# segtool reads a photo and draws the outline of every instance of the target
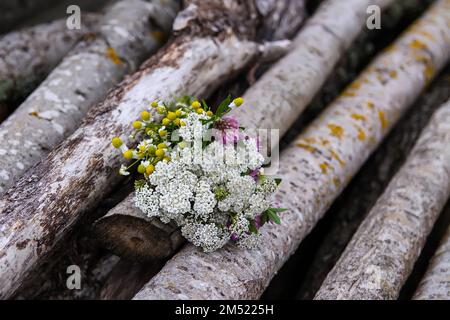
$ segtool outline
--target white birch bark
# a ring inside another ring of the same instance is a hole
[[[192,245],[187,245],[167,263],[161,271],[136,295],[134,299],[254,299],[259,297],[271,279],[325,212],[359,168],[421,91],[450,58],[450,0],[440,0],[425,15],[398,39],[392,47],[378,57],[358,79],[317,119],[307,129],[282,155],[280,173],[284,180],[276,197],[282,206],[288,209],[281,217],[282,225],[270,225],[263,228],[261,245],[255,250],[243,250],[231,245],[212,253],[205,253]]]
[[[383,194],[378,200],[355,234],[337,263],[327,277],[316,295],[315,299],[396,299],[424,245],[428,235],[450,194],[450,100],[438,110],[420,136],[406,163],[394,177]]]
[[[65,19],[58,20],[50,23],[46,23],[16,31],[5,35],[0,38],[0,105],[10,103],[24,97],[34,89],[62,59],[82,36],[92,31],[96,21],[98,21],[99,16],[95,14],[83,15],[81,28],[72,30],[67,28]]]
[[[427,270],[420,284],[413,297],[414,300],[450,300],[450,227],[446,233],[430,262]]]
[[[176,1],[162,2],[148,2],[140,0],[123,0],[112,6],[99,23],[99,37],[80,42],[77,46],[46,79],[0,127],[0,139],[2,143],[0,149],[0,194],[13,184],[17,179],[78,127],[83,117],[92,105],[104,98],[108,89],[122,79],[125,74],[136,69],[140,62],[161,45],[160,39],[153,34],[168,33],[175,14]],[[151,25],[150,18],[158,22],[158,27]]]
[[[428,123],[433,113],[444,103],[450,99],[450,65],[445,70],[427,91],[423,93],[410,109],[399,121],[383,142],[369,158],[340,196],[339,200],[335,201],[326,214],[326,220],[318,229],[312,230],[316,234],[322,234],[319,245],[313,242],[306,245],[314,248],[313,258],[308,264],[308,270],[305,275],[296,298],[303,300],[312,300],[328,274],[334,266],[344,251],[346,247],[366,216],[387,187],[390,181],[404,163],[421,133]],[[290,279],[287,273],[285,278]]]
[[[347,49],[365,26],[367,5],[376,4],[384,8],[393,1],[366,1],[356,0],[346,1],[332,0],[325,1],[314,16],[309,20],[295,39],[295,48],[268,71],[244,94],[245,106],[232,112],[243,126],[248,128],[277,129],[279,133],[271,142],[277,146],[279,139],[308,105],[328,78]],[[133,205],[133,193],[116,208],[96,222],[95,231],[100,242],[117,255],[130,259],[147,260],[160,259],[170,257],[185,242],[174,225],[165,225],[160,223],[157,218],[149,218]]]
[[[139,71],[125,80],[88,114],[80,128],[48,155],[44,160],[6,192],[0,201],[0,298],[11,296],[20,285],[21,280],[35,268],[43,257],[54,249],[56,242],[66,234],[86,211],[90,209],[121,180],[117,170],[120,160],[110,142],[112,136],[121,135],[127,136],[132,132],[130,124],[153,99],[167,99],[188,93],[199,96],[208,93],[224,80],[261,55],[270,45],[263,46],[250,40],[255,37],[259,19],[250,19],[257,16],[255,7],[250,3],[241,3],[218,0],[197,1],[181,14],[181,19],[175,22],[177,37],[155,56],[144,63]],[[190,23],[186,29],[186,18]]]

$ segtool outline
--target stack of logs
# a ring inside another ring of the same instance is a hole
[[[450,0],[322,0],[255,0],[240,2],[220,0],[119,0],[105,6],[101,12],[84,15],[80,30],[67,30],[64,19],[18,30],[0,37],[0,122],[0,173],[0,298],[204,299],[255,299],[276,296],[277,281],[285,289],[296,270],[304,270],[289,297],[324,299],[397,299],[408,286],[409,296],[418,299],[450,298],[449,229],[426,270],[422,267],[420,284],[410,285],[422,257],[437,219],[449,211],[444,207],[450,195],[450,84]],[[262,229],[263,244],[253,250],[243,250],[231,245],[212,253],[205,253],[185,241],[177,227],[149,218],[133,206],[132,184],[116,173],[120,163],[110,137],[130,132],[130,124],[150,101],[188,94],[215,100],[225,91],[243,95],[248,107],[232,111],[245,127],[279,129],[280,136],[270,141],[273,148],[281,147],[279,175],[284,179],[276,199],[287,211],[282,215],[282,225],[270,225]],[[65,272],[68,265],[79,264],[84,276],[83,289],[74,293],[66,288]],[[379,6],[383,24],[380,30],[367,29],[368,6]],[[322,241],[308,241],[313,236]]]

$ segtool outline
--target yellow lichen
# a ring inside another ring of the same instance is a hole
[[[427,83],[428,84],[430,82],[434,75],[435,71],[434,66],[430,65],[432,64],[427,64],[424,70],[424,76]]]
[[[364,115],[358,114],[356,113],[354,113],[350,116],[354,119],[357,120],[366,121],[367,119]]]
[[[326,174],[328,170],[328,166],[329,167],[327,163],[325,162],[324,162],[320,164],[320,168],[321,168],[323,174]]]
[[[378,114],[382,129],[386,129],[388,126],[388,122],[386,118],[385,113],[383,111],[379,111]]]
[[[324,146],[326,146],[330,144],[330,141],[326,139],[321,137],[320,140],[321,144]]]
[[[108,57],[114,64],[118,65],[122,63],[121,59],[120,58],[117,54],[113,47],[108,47],[106,52]]]
[[[334,150],[330,150],[330,153],[332,157],[333,158],[338,161],[338,162],[343,168],[345,165],[345,161],[343,161],[340,157]]]
[[[302,143],[300,142],[296,144],[296,146],[306,150],[312,153],[314,153],[316,150],[316,148],[308,144]]]
[[[343,134],[344,134],[344,130],[341,126],[333,124],[331,124],[331,123],[327,125],[331,133],[331,135],[336,136],[334,137],[342,138]]]
[[[409,45],[411,49],[417,49],[422,50],[427,48],[427,45],[423,42],[417,39],[414,39]]]
[[[302,139],[304,140],[302,141],[304,141],[309,144],[317,143],[316,142],[316,138],[312,137],[306,137]]]
[[[333,178],[333,182],[336,188],[339,188],[341,183],[340,182],[339,178],[335,177]]]
[[[357,136],[360,141],[365,141],[366,139],[366,134],[364,130],[362,128],[358,127],[357,126],[358,135],[359,136]]]
[[[389,72],[389,76],[394,79],[397,78],[398,74],[396,70],[393,70]]]
[[[344,97],[355,97],[356,95],[356,93],[355,93],[347,90],[343,92],[342,95]]]
[[[434,36],[430,33],[424,30],[419,30],[416,32],[424,36],[429,39],[429,40],[434,41],[436,40]]]
[[[360,88],[361,87],[361,83],[357,81],[355,81],[348,87],[351,89],[356,90]]]

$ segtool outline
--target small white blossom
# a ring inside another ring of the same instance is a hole
[[[126,166],[122,164],[119,170],[119,174],[125,176],[126,176],[130,174],[127,170],[127,167]]]

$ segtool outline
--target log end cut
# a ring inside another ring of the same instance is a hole
[[[134,261],[146,261],[164,259],[169,258],[175,247],[178,247],[183,241],[178,232],[172,232],[173,228],[167,230],[164,225],[155,219],[145,219],[124,214],[115,214],[113,215],[104,217],[96,222],[94,226],[94,232],[98,241],[109,250],[120,257]],[[172,240],[167,242],[168,237]]]

